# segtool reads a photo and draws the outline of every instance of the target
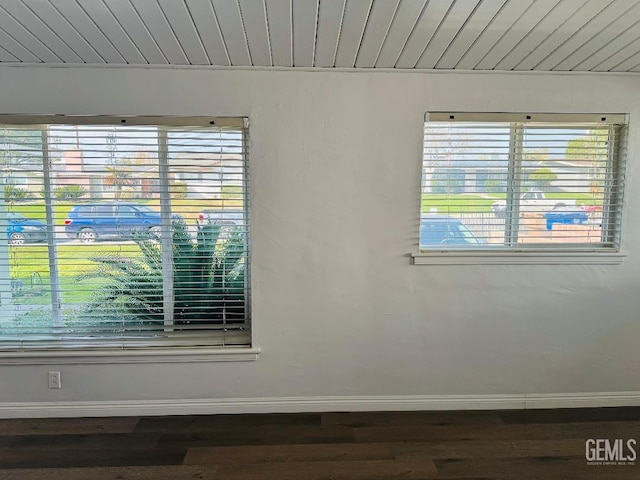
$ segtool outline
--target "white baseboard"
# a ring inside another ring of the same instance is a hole
[[[219,414],[320,412],[339,411],[400,411],[423,410],[486,410],[599,407],[640,406],[640,392],[595,392],[589,393],[478,395],[345,396],[309,397],[285,397],[210,399],[105,401],[65,402],[30,402],[0,403],[0,418],[90,417]]]

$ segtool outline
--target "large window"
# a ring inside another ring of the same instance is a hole
[[[425,252],[449,250],[502,251],[541,251],[578,252],[592,251],[613,252],[619,248],[620,218],[624,173],[623,150],[626,119],[623,115],[584,115],[429,113],[425,122],[421,198],[420,250]]]
[[[249,345],[249,261],[246,126],[245,119],[199,118],[18,117],[6,116],[0,120],[0,350],[111,349],[194,347],[236,347]]]

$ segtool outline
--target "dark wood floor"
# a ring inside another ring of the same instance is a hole
[[[267,480],[290,479],[302,480],[421,479],[603,479],[640,479],[640,462],[624,465],[587,465],[585,443],[587,439],[640,439],[640,407],[620,408],[511,411],[421,412],[397,412],[233,415],[64,419],[18,419],[0,420],[0,480],[172,480],[191,479]]]

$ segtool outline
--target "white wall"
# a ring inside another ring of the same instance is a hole
[[[640,296],[639,255],[640,215],[638,160],[640,83],[637,76],[382,73],[138,69],[0,67],[0,113],[27,113],[250,116],[251,182],[253,235],[253,306],[256,345],[263,350],[256,362],[228,363],[104,365],[66,365],[54,368],[63,371],[64,389],[57,391],[46,389],[46,372],[56,365],[0,366],[0,402],[157,400],[274,397],[413,395],[461,395],[640,391]],[[515,111],[631,113],[631,122],[623,247],[630,254],[621,266],[412,266],[408,254],[416,250],[423,114],[428,110]]]

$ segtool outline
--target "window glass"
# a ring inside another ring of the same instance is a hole
[[[245,131],[241,125],[211,127],[207,118],[204,126],[184,127],[165,125],[130,126],[93,124],[57,124],[0,128],[0,178],[22,178],[22,182],[3,182],[0,203],[0,349],[203,347],[208,346],[249,345],[249,282]],[[232,211],[234,222],[224,230],[207,218],[223,217]]]
[[[462,245],[478,248],[511,247],[531,247],[569,249],[592,248],[618,248],[624,165],[622,153],[624,124],[599,121],[577,119],[573,122],[564,115],[561,121],[525,121],[495,121],[500,114],[487,114],[487,121],[477,121],[481,114],[475,114],[473,120],[459,120],[453,115],[454,121],[431,121],[425,123],[421,202],[423,223],[427,214],[453,228],[452,238],[439,244],[458,247]],[[421,248],[432,248],[426,244],[421,240]]]

